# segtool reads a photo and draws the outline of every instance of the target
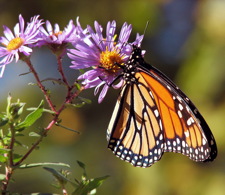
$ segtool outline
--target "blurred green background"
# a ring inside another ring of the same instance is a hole
[[[76,163],[78,159],[86,164],[89,177],[110,176],[98,190],[98,195],[159,195],[163,194],[172,195],[221,195],[225,193],[225,133],[224,129],[225,109],[225,0],[116,0],[112,1],[108,0],[47,0],[0,0],[0,25],[6,25],[12,29],[18,21],[18,16],[20,12],[27,21],[33,16],[37,14],[45,20],[49,20],[53,23],[58,23],[63,29],[70,19],[75,20],[78,15],[83,28],[88,24],[92,25],[95,20],[105,26],[108,20],[117,20],[118,31],[125,21],[132,24],[133,28],[131,42],[135,37],[137,32],[143,33],[147,22],[149,21],[142,47],[146,52],[145,59],[170,77],[193,101],[209,124],[217,142],[219,153],[217,159],[212,163],[197,163],[193,162],[183,155],[170,153],[166,153],[161,160],[151,167],[146,169],[132,167],[129,163],[124,162],[114,156],[107,148],[106,131],[117,96],[119,91],[111,89],[102,104],[98,104],[91,89],[81,95],[90,99],[94,102],[79,109],[66,109],[61,116],[64,125],[82,132],[81,136],[59,128],[54,128],[40,146],[40,149],[35,151],[26,162],[62,162],[70,164],[73,177],[79,178],[82,172]],[[27,84],[29,82],[34,82],[32,75],[18,76],[22,73],[28,72],[28,68],[22,63],[12,64],[6,66],[4,77],[0,81],[0,111],[5,109],[7,95],[10,91],[14,100],[18,98],[27,103],[27,107],[37,106],[43,97],[38,88]],[[50,185],[53,179],[51,175],[40,167],[16,172],[14,176],[15,182],[9,187],[13,191],[22,193],[39,192],[50,192],[61,193]],[[32,60],[42,78],[57,76],[56,61],[50,51],[43,48],[35,50]],[[52,88],[52,96],[56,102],[60,103],[64,97],[62,88],[48,82],[47,87]],[[65,71],[72,81],[77,77],[77,72],[68,68],[71,60],[64,58]],[[36,127],[45,126],[50,118],[46,115],[43,120],[40,120]],[[20,140],[27,144],[33,144],[24,138]]]

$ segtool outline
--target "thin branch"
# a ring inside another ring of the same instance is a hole
[[[55,106],[53,104],[49,96],[47,91],[43,85],[42,86],[41,80],[40,80],[38,75],[31,62],[29,58],[25,58],[27,59],[25,61],[30,69],[30,70],[33,74],[37,82],[37,84],[41,90],[44,94],[46,100],[48,104],[52,111],[56,112]]]
[[[62,57],[61,56],[57,56],[57,60],[58,68],[59,73],[61,74],[62,80],[66,85],[68,88],[69,90],[70,86],[68,82],[66,77],[65,76],[62,65]]]

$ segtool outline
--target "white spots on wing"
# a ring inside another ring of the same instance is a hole
[[[176,147],[177,145],[176,141],[173,141],[173,146]]]
[[[163,134],[160,134],[159,139],[160,141],[163,140]]]
[[[189,107],[189,106],[186,105],[186,109],[188,113],[191,113],[191,111]]]
[[[182,147],[185,148],[186,144],[186,142],[184,141],[182,141]]]
[[[180,109],[182,112],[183,108],[182,104],[178,104],[179,109]]]
[[[199,153],[198,149],[195,149],[195,154],[198,155]]]
[[[191,116],[187,121],[187,125],[189,126],[194,123],[194,120]]]
[[[185,132],[184,130],[185,137],[189,137],[190,135],[188,130],[186,130]]]
[[[206,143],[206,139],[202,139],[202,144],[205,145],[206,145],[207,141]]]
[[[176,96],[177,100],[180,102],[182,102],[182,98],[180,96]]]
[[[151,91],[149,91],[149,93],[152,99],[154,99],[154,97]]]
[[[169,85],[165,86],[171,91],[171,87]]]
[[[159,117],[159,112],[156,108],[154,111],[155,116],[158,117]]]
[[[198,111],[195,107],[194,112],[196,115],[198,112]]]
[[[180,119],[181,117],[182,119],[182,114],[180,110],[179,109],[177,113]]]
[[[212,139],[210,143],[212,145],[214,145],[215,143]]]
[[[163,129],[161,118],[159,121],[159,126],[162,131]]]

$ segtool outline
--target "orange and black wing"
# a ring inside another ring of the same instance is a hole
[[[150,166],[161,158],[164,150],[164,141],[163,128],[160,117],[156,102],[150,90],[147,86],[147,84],[139,73],[140,78],[138,84],[130,84],[123,87],[116,104],[108,129],[107,134],[107,139],[109,143],[108,147],[119,157],[135,166],[139,166],[144,167]]]
[[[206,122],[194,105],[180,89],[169,79],[162,73],[150,65],[144,62],[139,48],[135,47],[125,70],[127,76],[125,84],[121,91],[108,128],[107,139],[109,143],[108,147],[119,157],[124,160],[129,162],[135,166],[147,167],[159,160],[164,152],[175,152],[184,154],[194,161],[211,161],[215,159],[217,155],[217,149],[215,140]]]

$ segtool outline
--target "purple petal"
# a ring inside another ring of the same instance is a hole
[[[3,26],[4,31],[3,32],[8,41],[12,40],[14,37],[14,36],[12,32],[7,26]]]
[[[24,23],[25,25],[24,20],[21,14],[19,16],[20,32],[22,32],[23,34],[24,30]],[[16,32],[15,30],[15,34],[18,34]],[[18,31],[18,33],[19,33],[19,32]]]
[[[101,103],[103,100],[109,88],[109,86],[105,84],[102,90],[101,91],[101,92],[98,99],[98,103]]]

